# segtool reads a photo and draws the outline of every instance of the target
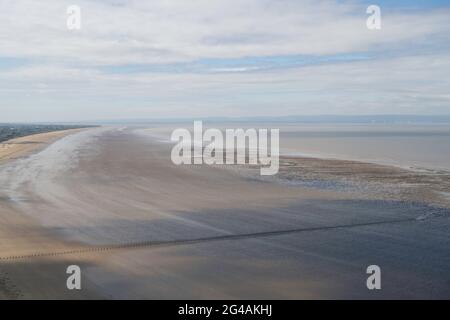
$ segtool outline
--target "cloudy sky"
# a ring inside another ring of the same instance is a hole
[[[227,116],[250,116],[338,114],[450,114],[450,0],[420,1],[387,1],[253,0],[25,0],[0,0],[0,122],[15,121],[74,121],[106,119]],[[366,26],[367,8],[371,3],[381,7],[381,30],[369,30]],[[81,8],[81,30],[67,29],[67,8],[71,4]]]

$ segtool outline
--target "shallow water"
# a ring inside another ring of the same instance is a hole
[[[280,141],[282,152],[286,153],[343,159],[359,160],[378,163],[389,164],[404,167],[450,170],[450,126],[438,125],[368,125],[303,125],[282,127]]]
[[[327,158],[334,158],[344,160],[355,160],[392,165],[413,169],[450,170],[450,124],[365,124],[313,124],[259,123],[212,123],[204,122],[204,128],[216,127],[220,129],[251,128],[257,128],[280,129],[280,148],[281,154]],[[171,125],[167,124],[155,126],[146,132],[158,137],[163,141],[169,142],[171,133],[174,128],[185,128],[192,130],[193,123]]]

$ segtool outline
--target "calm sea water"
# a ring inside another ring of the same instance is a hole
[[[281,126],[280,131],[280,142],[282,153],[331,158],[358,160],[414,168],[450,170],[450,125],[410,125],[404,124],[400,125],[394,124],[385,125],[365,124],[355,124],[343,125],[303,125]]]
[[[417,169],[435,169],[450,170],[450,125],[441,124],[437,125],[409,124],[318,124],[252,123],[205,123],[205,127],[230,128],[280,128],[280,150],[282,154],[328,158],[355,160],[386,164]],[[173,125],[156,126],[152,131],[163,139],[169,139]],[[193,123],[181,125],[179,124],[175,127],[185,127],[191,130]]]

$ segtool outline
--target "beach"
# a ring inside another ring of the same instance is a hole
[[[40,133],[12,139],[6,141],[0,142],[0,163],[3,162],[28,155],[33,153],[33,152],[43,148],[48,145],[62,137],[69,134],[77,132],[84,129],[78,129],[74,129],[62,130]]]
[[[449,174],[445,171],[413,171],[387,165],[356,161],[293,156],[281,157],[279,175],[272,177],[259,177],[259,167],[177,166],[170,161],[171,145],[162,142],[141,128],[127,127],[104,127],[49,133],[17,139],[0,153],[0,299],[94,299],[98,298],[153,299],[329,299],[449,298],[450,294],[450,258],[448,254],[450,225]],[[79,264],[82,271],[82,291],[66,289],[66,267]],[[374,263],[382,269],[382,290],[368,290],[366,268]]]

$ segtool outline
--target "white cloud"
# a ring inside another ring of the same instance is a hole
[[[0,55],[43,58],[67,62],[80,62],[92,64],[155,63],[193,60],[201,58],[233,58],[237,57],[300,54],[332,54],[376,49],[388,45],[396,45],[410,41],[418,41],[430,35],[449,33],[448,11],[418,12],[414,14],[392,13],[383,14],[383,28],[379,31],[368,31],[365,24],[367,15],[363,6],[356,5],[352,2],[281,0],[208,0],[96,1],[76,0],[82,11],[82,31],[69,31],[66,27],[66,7],[74,1],[55,0],[26,0],[14,1],[2,0],[0,14]]]
[[[62,68],[52,67],[48,70],[33,68],[21,71],[20,76],[0,76],[0,82],[4,83],[0,91],[4,97],[0,103],[0,108],[6,108],[10,102],[7,97],[13,93],[14,103],[36,111],[37,106],[43,110],[49,110],[50,115],[44,113],[46,118],[61,119],[123,118],[156,117],[281,115],[304,114],[372,114],[377,113],[418,114],[449,113],[450,61],[446,55],[429,55],[382,60],[353,62],[250,73],[188,74],[160,74],[146,73],[113,75],[101,74],[94,71],[75,72]],[[48,77],[49,74],[65,74],[64,79]],[[16,98],[19,91],[26,95]]]
[[[357,114],[382,113],[449,113],[450,61],[449,47],[450,39],[449,10],[402,12],[390,12],[382,9],[382,30],[367,31],[365,7],[352,2],[281,0],[196,0],[109,1],[22,0],[12,1],[0,0],[0,57],[23,58],[27,64],[0,69],[0,109],[3,120],[63,120],[115,118],[203,116],[275,115],[328,113]],[[210,70],[214,73],[172,72],[107,73],[100,66],[119,66],[123,64],[154,64],[162,66],[168,63],[198,60],[204,58],[231,58],[291,55],[331,55],[369,51],[375,58],[367,61],[337,62],[293,68],[265,69],[257,65],[228,65],[212,64]],[[82,30],[70,32],[66,27],[66,7],[72,4],[80,5],[82,12]]]

